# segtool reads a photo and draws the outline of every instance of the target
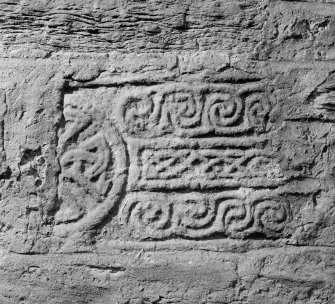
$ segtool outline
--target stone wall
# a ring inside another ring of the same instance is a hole
[[[335,56],[335,1],[226,0],[90,0],[30,0],[8,1],[0,3],[0,304],[197,304],[330,304],[335,303]]]

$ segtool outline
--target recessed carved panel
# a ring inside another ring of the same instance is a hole
[[[148,88],[134,88],[130,89],[120,97],[119,109],[117,118],[123,130],[131,136],[148,137],[157,137],[166,134],[194,137],[210,134],[221,135],[229,135],[242,134],[249,131],[263,132],[267,130],[267,122],[271,107],[264,85],[260,84],[242,87],[235,87],[231,85],[175,84],[168,84],[163,86],[155,86]]]
[[[142,86],[127,86],[111,88],[80,89],[65,95],[62,126],[59,132],[58,149],[60,170],[58,192],[59,207],[54,217],[54,235],[65,237],[78,232],[95,231],[103,226],[111,228],[108,238],[113,238],[113,231],[117,231],[116,238],[145,241],[178,238],[200,239],[215,236],[222,238],[244,238],[256,234],[268,238],[278,238],[285,235],[287,226],[293,218],[292,206],[285,199],[283,187],[291,177],[283,170],[280,151],[271,144],[272,129],[269,119],[273,107],[265,83],[241,84],[168,83],[164,85]]]
[[[134,238],[146,240],[155,239],[163,239],[171,237],[202,238],[216,234],[222,237],[245,237],[256,233],[268,237],[278,237],[292,217],[290,207],[286,202],[272,197],[267,191],[253,193],[246,191],[238,191],[223,193],[202,194],[193,192],[186,194],[159,194],[145,193],[128,195],[119,213],[120,221]]]
[[[278,153],[256,147],[262,144],[262,140],[246,141],[242,147],[237,140],[229,141],[221,138],[215,140],[195,139],[171,140],[167,142],[160,140],[148,140],[144,142],[140,140],[129,140],[130,155],[132,159],[128,188],[132,190],[142,190],[187,189],[199,190],[203,189],[220,188],[222,191],[231,188],[243,186],[248,187],[263,187],[278,186],[284,183],[285,179],[279,163]]]

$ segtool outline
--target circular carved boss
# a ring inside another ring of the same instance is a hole
[[[124,186],[126,182],[127,172],[126,157],[125,146],[116,128],[110,125],[102,131],[94,132],[93,135],[87,135],[83,132],[75,145],[70,145],[60,157],[61,172],[59,179],[58,197],[60,202],[60,207],[55,216],[55,224],[54,231],[57,236],[64,237],[77,232],[82,232],[93,230],[103,222],[105,218],[109,216],[112,210],[118,203],[121,197]],[[90,133],[89,127],[86,133]]]

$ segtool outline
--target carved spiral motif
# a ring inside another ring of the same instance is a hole
[[[254,128],[259,129],[261,130],[265,128],[266,124],[267,116],[269,114],[270,110],[270,105],[268,100],[264,94],[257,93],[259,94],[254,94],[247,98],[246,100],[247,110],[247,114],[250,125]]]
[[[284,229],[290,217],[289,209],[287,205],[283,203],[279,203],[275,201],[271,201],[267,200],[260,203],[256,205],[254,214],[255,222],[258,227],[265,232],[278,232]]]
[[[199,229],[211,223],[215,218],[215,207],[214,203],[206,200],[201,200],[199,201],[195,200],[187,201],[181,205],[182,209],[179,213],[179,218],[178,223],[179,221],[180,226],[191,229]]]
[[[162,121],[167,120],[166,116],[170,115],[172,125],[175,127],[187,128],[194,127],[200,124],[202,111],[202,104],[199,97],[192,92],[180,92],[176,93],[165,95],[165,102],[162,113]]]
[[[237,97],[233,97],[229,94],[214,94],[209,98],[208,102],[210,106],[209,109],[209,116],[211,124],[218,127],[224,127],[232,125],[237,123],[242,118],[243,112],[243,103],[241,99]]]
[[[142,194],[138,193],[130,195],[123,205],[119,212],[120,223],[127,227],[132,237],[139,239],[161,239],[173,237],[201,238],[210,236],[216,233],[220,233],[226,237],[238,238],[247,236],[254,233],[260,233],[267,236],[276,237],[280,236],[282,231],[292,218],[290,209],[288,204],[270,200],[256,201],[252,202],[244,198],[229,198],[219,195],[215,198],[198,193],[190,193],[181,197],[175,193],[168,196],[161,194]]]
[[[121,95],[121,101],[117,106],[118,115],[114,117],[120,124],[122,129],[131,136],[148,137],[158,137],[168,133],[183,136],[194,137],[214,132],[221,135],[242,133],[253,129],[260,132],[265,131],[270,110],[270,104],[266,95],[264,85],[242,86],[207,84],[192,85],[188,83],[176,83],[174,84],[153,86],[146,88],[133,88]]]
[[[150,229],[164,229],[169,224],[171,215],[170,209],[170,205],[163,202],[146,201],[137,204],[133,212],[131,221],[134,223],[139,223],[143,226],[145,226]]]
[[[224,226],[228,235],[244,230],[249,224],[251,221],[251,210],[250,206],[242,201],[236,200],[231,200],[223,203],[226,205],[224,215]]]

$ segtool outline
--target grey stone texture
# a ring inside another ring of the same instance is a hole
[[[225,0],[16,0],[2,0],[0,7],[0,304],[289,304],[334,304],[335,300],[335,1]]]

